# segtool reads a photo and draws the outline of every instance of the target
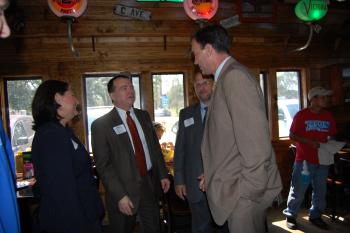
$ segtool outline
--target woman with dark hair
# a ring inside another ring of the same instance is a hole
[[[49,80],[42,83],[38,88],[35,94],[32,105],[32,111],[34,120],[34,124],[33,128],[36,132],[33,140],[32,149],[32,154],[37,184],[40,190],[40,201],[38,221],[39,232],[59,233],[97,233],[101,232],[100,219],[103,213],[102,203],[98,193],[92,173],[92,166],[90,157],[83,145],[68,126],[71,121],[78,113],[77,109],[78,101],[74,95],[68,83],[56,80]]]
[[[155,131],[157,136],[158,140],[162,140],[161,139],[163,135],[166,130],[164,126],[160,123],[158,122],[154,122],[153,125]]]

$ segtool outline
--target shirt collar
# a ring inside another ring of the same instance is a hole
[[[214,79],[216,83],[217,79],[218,80],[220,74],[223,67],[226,63],[231,57],[232,56],[228,56],[228,57],[224,59],[218,67],[215,73]]]
[[[126,111],[123,109],[116,107],[115,107],[118,112],[120,116],[126,116]],[[131,108],[127,111],[130,111],[131,115],[135,114],[134,113],[134,112],[133,108]]]
[[[204,103],[200,101],[200,107],[203,111],[205,108],[205,107],[209,107],[208,106],[204,104]]]

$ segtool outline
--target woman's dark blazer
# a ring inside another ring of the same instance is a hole
[[[78,139],[69,128],[64,127],[59,123],[54,121],[46,123],[39,127],[35,134],[32,146],[32,152],[35,176],[40,190],[40,206],[38,219],[40,231],[45,232],[78,233],[101,232],[100,219],[103,213],[103,208],[92,173],[91,159],[84,147]]]

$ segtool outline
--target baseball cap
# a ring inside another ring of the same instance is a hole
[[[313,88],[309,90],[308,95],[308,99],[309,101],[313,98],[317,96],[328,96],[333,94],[333,91],[325,89],[325,88],[318,86],[317,87],[313,87]]]

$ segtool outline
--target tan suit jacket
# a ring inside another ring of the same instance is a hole
[[[275,155],[270,140],[269,130],[263,95],[259,85],[254,76],[250,74],[246,68],[231,57],[224,66],[220,74],[213,93],[207,117],[202,144],[202,153],[206,190],[210,208],[214,219],[218,225],[223,224],[233,211],[240,211],[235,208],[240,199],[244,198],[259,203],[268,207],[279,193],[282,187],[279,173],[275,160]]]
[[[129,137],[127,131],[124,132],[113,129],[117,126],[123,125],[123,121],[114,107],[110,112],[94,121],[91,126],[92,134],[92,147],[97,170],[101,180],[107,192],[108,199],[115,203],[115,207],[117,208],[119,200],[126,195],[130,198],[134,205],[133,212],[137,212],[140,199],[141,187],[141,177],[137,169],[135,157],[132,145]],[[160,148],[159,142],[154,131],[151,119],[146,111],[134,109],[135,114],[142,127],[147,143],[152,164],[152,174],[155,195],[160,194],[160,179],[167,178],[167,172],[162,154]]]

